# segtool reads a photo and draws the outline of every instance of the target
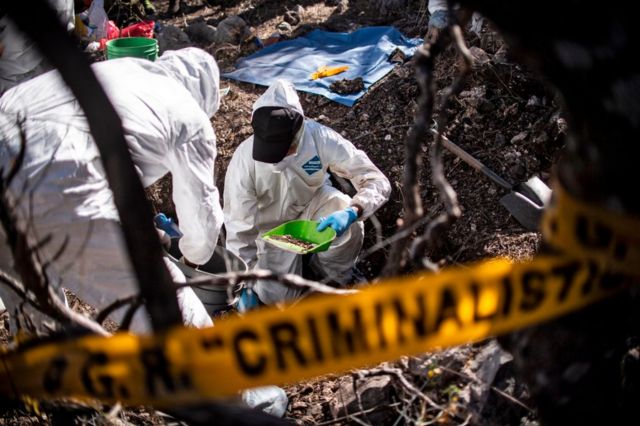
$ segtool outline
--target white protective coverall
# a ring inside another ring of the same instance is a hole
[[[226,247],[241,257],[252,267],[272,270],[279,273],[295,273],[300,275],[302,271],[302,257],[265,244],[260,238],[261,234],[284,222],[295,219],[318,219],[356,203],[364,209],[360,221],[355,222],[345,233],[334,241],[328,251],[312,255],[311,267],[319,273],[338,283],[345,284],[351,277],[351,271],[362,246],[364,230],[362,220],[371,215],[388,200],[391,189],[389,181],[364,152],[355,148],[353,144],[331,129],[306,118],[297,136],[297,151],[275,165],[256,161],[252,157],[253,137],[249,137],[237,148],[228,167],[225,179],[224,198],[225,227],[227,232]],[[291,108],[304,115],[297,93],[289,82],[278,80],[254,103],[253,112],[262,107],[275,106]],[[262,302],[268,304],[298,297],[303,291],[268,281],[259,281],[254,289]],[[328,177],[330,172],[350,180],[358,192],[353,198],[332,187]]]
[[[0,49],[2,53],[0,57],[0,95],[10,88],[21,82],[47,71],[50,67],[36,47],[34,42],[21,32],[17,27],[6,15],[0,18]],[[56,10],[62,24],[71,32],[74,28],[74,0],[48,0],[49,4]]]
[[[24,164],[8,191],[12,201],[19,200],[16,210],[19,228],[25,230],[29,219],[33,225],[28,234],[35,242],[50,234],[54,238],[42,250],[44,259],[51,259],[67,237],[68,241],[65,252],[48,270],[57,283],[74,291],[81,299],[99,309],[118,299],[138,292],[119,224],[119,218],[98,152],[81,109],[57,71],[51,71],[13,88],[0,98],[0,166],[6,170],[18,151],[20,142],[16,121],[22,119],[27,142]],[[172,174],[173,198],[183,236],[179,248],[187,259],[195,263],[205,263],[213,253],[223,220],[218,191],[214,183],[214,163],[216,155],[216,138],[209,119],[219,108],[219,70],[212,56],[199,49],[189,48],[166,53],[155,62],[132,57],[96,63],[92,68],[121,118],[129,149],[144,186],[149,186],[168,172]],[[211,321],[200,301],[192,290],[179,291],[178,299],[186,324],[198,326],[211,326]],[[133,331],[147,331],[147,316],[140,313],[134,317]],[[184,280],[184,276],[175,267],[172,273]]]

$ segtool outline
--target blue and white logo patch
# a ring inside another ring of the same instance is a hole
[[[316,155],[307,162],[306,163],[302,165],[303,170],[309,175],[311,175],[318,171],[322,169],[323,166],[319,157]]]

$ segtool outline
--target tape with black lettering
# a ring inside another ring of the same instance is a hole
[[[552,204],[545,213],[542,223],[542,230],[545,242],[565,253],[580,257],[591,258],[596,258],[608,264],[610,268],[635,276],[640,276],[640,218],[610,211],[588,204],[573,197],[559,185],[555,185]]]
[[[152,404],[158,407],[172,406],[235,394],[242,389],[261,385],[290,383],[332,372],[373,365],[381,361],[469,342],[519,329],[574,311],[614,293],[627,284],[625,276],[608,272],[598,261],[564,257],[539,257],[530,262],[514,264],[506,260],[485,261],[467,268],[455,268],[436,274],[424,274],[390,280],[367,288],[356,294],[343,296],[320,295],[306,299],[283,310],[272,307],[251,312],[244,316],[226,319],[207,329],[178,328],[157,336],[138,336],[122,333],[109,338],[91,336],[64,343],[43,344],[32,348],[2,353],[0,372],[0,395],[11,397],[27,395],[38,398],[72,397],[133,404]]]

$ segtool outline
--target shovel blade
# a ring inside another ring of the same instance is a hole
[[[512,191],[501,198],[500,202],[522,226],[529,230],[534,231],[538,230],[544,207],[542,204],[538,204],[527,197],[523,194],[515,191]]]
[[[539,230],[539,226],[544,209],[548,204],[551,198],[552,190],[541,180],[535,176],[528,180],[514,187],[512,191],[500,199],[500,202],[522,226],[529,230],[535,231]]]
[[[547,206],[551,198],[552,190],[540,179],[536,176],[533,176],[525,182],[517,185],[514,190],[522,194],[536,204],[543,207]]]

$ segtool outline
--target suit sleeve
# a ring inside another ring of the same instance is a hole
[[[356,148],[353,144],[331,129],[324,127],[320,129],[322,142],[324,154],[328,160],[330,171],[343,178],[350,180],[357,192],[352,199],[351,204],[363,207],[362,220],[371,215],[389,199],[391,188],[388,178],[374,165],[365,152]]]
[[[190,141],[176,145],[171,163],[170,170],[172,174],[173,192],[173,200],[175,204],[180,228],[184,235],[179,241],[180,250],[189,261],[198,264],[206,263],[210,258],[215,248],[223,221],[223,213],[220,205],[219,194],[214,181],[214,167],[216,155],[216,142],[213,130],[208,122],[209,129],[205,125],[203,130],[197,133]]]

